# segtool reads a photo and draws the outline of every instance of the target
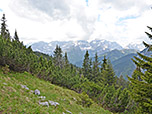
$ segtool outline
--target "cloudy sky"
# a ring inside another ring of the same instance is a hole
[[[24,41],[25,44],[33,42],[44,41],[48,42],[56,40],[63,41],[74,40],[86,40],[90,41],[96,39],[105,39],[111,41],[115,41],[124,46],[128,44],[133,42],[138,43],[142,42],[143,40],[148,41],[148,39],[144,32],[148,30],[146,26],[152,26],[152,0],[0,0],[0,17],[4,13],[6,14],[7,24],[11,34],[13,36],[15,29],[17,29],[20,40]]]

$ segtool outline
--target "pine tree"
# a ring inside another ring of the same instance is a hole
[[[65,61],[65,65],[68,65],[69,64],[68,55],[67,57],[67,52],[65,52],[64,61]]]
[[[1,35],[2,37],[8,39],[6,38],[10,38],[10,34],[8,29],[5,27],[7,27],[6,22],[7,21],[5,17],[5,14],[3,14],[1,21],[2,21],[1,26]]]
[[[115,83],[115,74],[111,63],[109,59],[108,61],[104,55],[104,57],[103,62],[101,66],[101,73],[102,77],[101,75],[102,82],[106,85],[107,84],[110,86]]]
[[[87,74],[89,81],[92,81],[92,76],[93,78],[92,74],[93,70],[92,69],[92,59],[89,59],[89,64],[88,75]]]
[[[150,50],[152,50],[152,44],[147,44],[147,43],[143,41],[143,43],[145,46],[146,47]],[[152,40],[152,35],[150,33],[146,32],[145,32],[150,39]],[[152,33],[152,27],[147,26],[147,28],[149,28]]]
[[[62,48],[61,50],[60,46],[56,45],[56,48],[54,52],[54,61],[56,66],[62,67]]]
[[[99,62],[97,52],[95,55],[95,61],[93,63],[93,69],[92,80],[95,82],[97,82],[100,75],[100,68],[99,67],[100,63]]]
[[[139,53],[137,53],[139,57],[134,57],[133,61],[136,65],[137,67],[141,69],[142,70],[137,70],[137,69],[135,70],[136,74],[136,76],[140,77],[142,80],[140,80],[136,77],[132,76],[132,78],[130,78],[128,77],[131,82],[131,84],[133,87],[131,95],[134,101],[138,103],[138,109],[137,113],[146,114],[151,114],[152,112],[152,56],[150,57],[144,55]],[[152,45],[148,44],[144,42],[144,45],[150,50],[148,51],[152,51]],[[146,32],[146,33],[150,39],[152,39],[152,35]],[[148,27],[151,31],[152,33],[152,28],[150,27]]]
[[[17,42],[19,42],[19,38],[16,30],[15,29],[14,38]]]
[[[89,78],[88,77],[90,66],[90,62],[88,50],[87,49],[85,56],[84,55],[83,65],[82,70],[83,68],[83,73],[84,77],[85,77]]]
[[[128,87],[129,86],[129,82],[123,78],[122,74],[119,78],[117,77],[116,76],[116,81],[117,83],[116,88],[119,88],[121,85],[123,88],[123,89]]]
[[[110,60],[108,58],[108,62],[107,65],[108,63],[107,68],[107,74],[105,78],[106,78],[106,82],[110,85],[115,84],[115,73]]]
[[[101,67],[101,71],[106,69],[107,67],[107,60],[105,55],[103,61],[102,59],[103,62]]]

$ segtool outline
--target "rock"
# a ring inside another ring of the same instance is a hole
[[[29,88],[25,85],[21,85],[21,87],[27,90],[29,90]]]
[[[50,101],[49,99],[49,104],[56,107],[57,106],[60,104],[58,102]]]
[[[67,112],[71,114],[73,113],[67,110],[65,111]]]
[[[44,100],[45,99],[47,98],[44,96],[39,96],[41,97],[37,97]]]
[[[8,84],[4,82],[3,84],[6,85]]]
[[[49,104],[46,100],[46,102],[40,102],[39,100],[39,104],[44,106],[48,106],[49,108]]]
[[[34,92],[35,95],[40,95],[40,92],[37,88]]]
[[[73,100],[76,101],[78,100],[74,97]]]

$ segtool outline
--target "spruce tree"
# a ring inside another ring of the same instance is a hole
[[[107,76],[105,77],[108,84],[110,85],[115,84],[116,79],[115,78],[115,73],[110,60],[108,59],[107,72]]]
[[[111,63],[109,59],[108,61],[104,55],[104,57],[103,62],[101,66],[101,73],[102,77],[101,78],[103,83],[106,85],[106,84],[111,85],[115,83],[115,74]]]
[[[107,60],[105,55],[103,61],[102,59],[103,63],[101,65],[101,71],[104,70],[108,69],[107,68]]]
[[[67,57],[67,52],[65,52],[64,61],[65,61],[65,65],[68,65],[69,64],[68,55]]]
[[[88,75],[87,74],[89,81],[93,81],[92,78],[93,77],[92,74],[93,70],[92,69],[92,59],[90,59],[89,64]]]
[[[60,46],[56,45],[56,47],[54,53],[54,62],[56,66],[62,67],[62,48],[61,50]]]
[[[10,38],[10,34],[8,29],[7,28],[6,21],[7,21],[5,17],[5,14],[3,14],[1,21],[2,21],[1,26],[1,35],[2,37],[8,39],[6,38]]]
[[[85,56],[84,55],[83,65],[82,70],[83,68],[83,73],[84,77],[87,77],[88,78],[89,71],[90,63],[89,54],[87,49]]]
[[[93,69],[92,80],[95,82],[99,81],[98,80],[99,75],[100,77],[100,68],[99,67],[100,63],[98,59],[98,54],[96,52],[95,57],[95,61],[93,63]]]
[[[132,91],[131,95],[134,101],[138,103],[138,105],[139,105],[137,109],[138,109],[137,113],[140,114],[140,113],[143,114],[151,114],[152,112],[152,55],[149,57],[139,53],[137,53],[139,57],[134,57],[133,61],[136,65],[137,67],[141,69],[141,70],[136,69],[135,72],[136,72],[136,76],[140,76],[141,80],[140,81],[137,77],[133,76],[131,77],[133,78],[130,78],[128,77],[131,82],[131,84],[133,87],[131,93]],[[148,51],[152,51],[152,45],[148,44],[144,42],[144,45],[150,50]],[[150,39],[152,39],[152,35],[150,33],[146,32],[146,33]],[[152,28],[150,27],[148,27],[151,31],[152,33]]]
[[[19,38],[16,30],[15,29],[14,38],[17,42],[19,42]]]

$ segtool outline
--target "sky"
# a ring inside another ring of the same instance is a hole
[[[152,0],[0,0],[0,17],[2,17],[2,14],[5,13],[7,21],[8,28],[12,36],[14,35],[15,29],[17,30],[20,40],[27,44],[40,41],[50,42],[53,41],[68,41],[85,40],[90,41],[96,39],[104,39],[110,41],[115,41],[124,47],[130,43],[140,43],[144,41],[150,42],[148,37],[146,36],[145,31],[149,31],[146,26],[152,26]]]

